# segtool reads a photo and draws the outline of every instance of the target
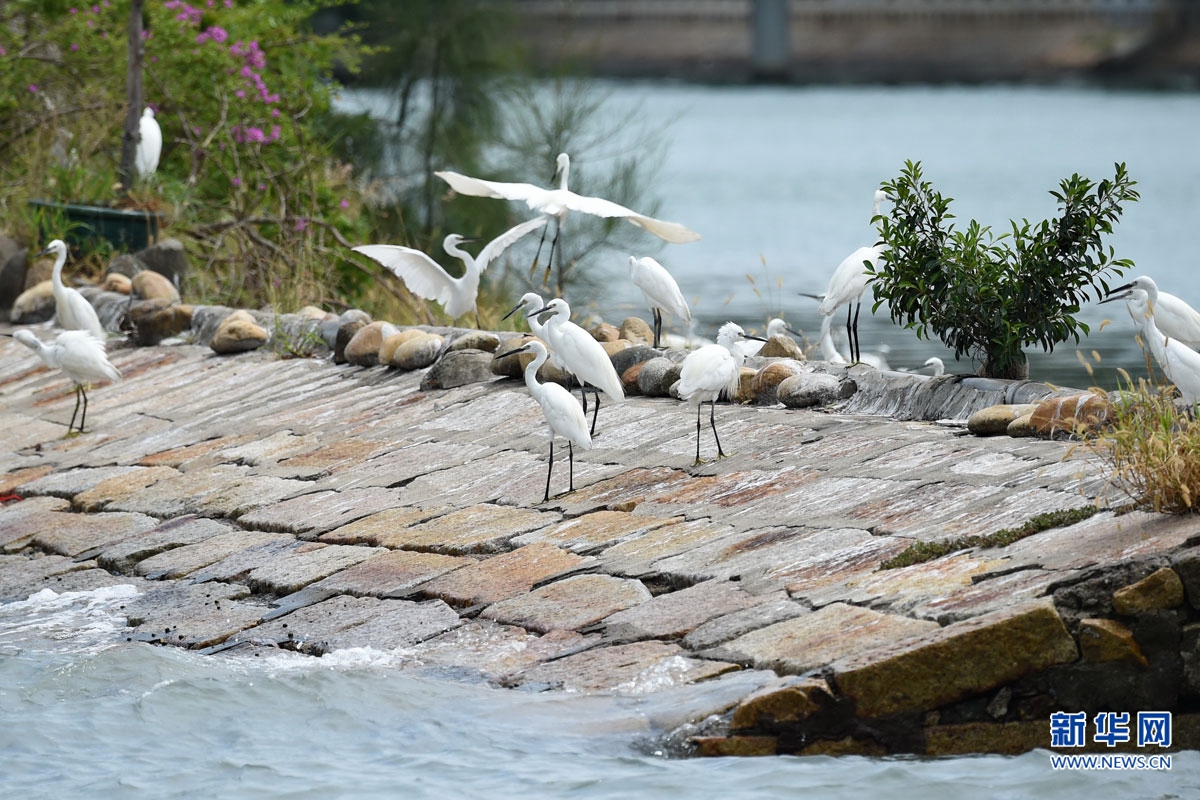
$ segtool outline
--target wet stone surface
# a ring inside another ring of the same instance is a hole
[[[216,358],[205,345],[109,349],[123,381],[92,388],[87,434],[62,439],[75,400],[68,381],[35,363],[19,344],[0,336],[0,603],[16,603],[36,594],[127,586],[125,638],[211,652],[270,646],[318,655],[350,646],[395,651],[413,670],[523,689],[656,695],[652,723],[666,730],[707,720],[692,752],[719,754],[1016,752],[1046,745],[1047,710],[1093,710],[1125,692],[1183,714],[1200,689],[1195,648],[1200,636],[1200,531],[1192,519],[1109,511],[999,547],[972,547],[898,569],[880,568],[911,545],[1018,526],[1044,512],[1120,501],[1094,463],[1069,442],[968,434],[967,417],[1005,400],[1035,401],[1053,389],[967,380],[946,381],[805,362],[801,377],[828,377],[838,399],[796,409],[795,365],[759,360],[744,373],[747,405],[718,404],[716,418],[727,458],[695,464],[695,411],[667,395],[603,403],[592,450],[575,452],[573,493],[559,446],[549,502],[543,502],[549,442],[540,410],[520,382],[451,363],[478,355],[467,332],[439,329],[455,356],[434,368],[336,365],[321,359],[277,359],[265,350]],[[653,370],[669,375],[684,353],[614,345],[623,372],[642,362],[643,394],[663,395]],[[1179,726],[1177,746],[1193,748],[1192,727]],[[704,424],[701,453],[712,458],[711,430]],[[210,325],[215,315],[197,308],[194,324]]]

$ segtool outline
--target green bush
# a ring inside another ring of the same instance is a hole
[[[1111,234],[1125,203],[1139,199],[1123,163],[1115,165],[1115,178],[1095,183],[1076,174],[1060,183],[1059,191],[1052,191],[1060,210],[1059,217],[1036,224],[1011,222],[1011,231],[999,235],[972,219],[964,229],[955,229],[949,209],[950,202],[923,180],[920,163],[907,162],[900,176],[882,186],[894,203],[889,215],[878,218],[885,251],[872,275],[876,309],[886,301],[892,320],[914,329],[921,338],[934,334],[959,357],[968,356],[982,361],[984,375],[1003,378],[1027,376],[1026,347],[1039,346],[1049,353],[1055,345],[1088,332],[1088,325],[1074,317],[1093,289],[1100,295],[1108,292],[1105,276],[1110,270],[1119,275],[1133,264],[1104,249],[1102,234]]]

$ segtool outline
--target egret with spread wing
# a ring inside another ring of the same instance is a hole
[[[82,397],[83,412],[77,432],[83,433],[87,408],[86,387],[92,383],[105,380],[114,381],[121,379],[120,372],[108,360],[103,341],[85,330],[68,330],[60,333],[53,344],[45,344],[27,329],[21,329],[12,334],[13,338],[35,351],[48,367],[61,370],[73,381],[76,395],[76,404],[68,429],[67,436],[71,433]]]
[[[460,259],[464,265],[464,274],[457,278],[450,276],[437,262],[421,251],[408,247],[389,245],[361,245],[351,249],[378,262],[400,278],[410,291],[426,299],[438,302],[452,319],[457,319],[471,310],[475,311],[477,328],[479,324],[477,298],[481,274],[491,262],[522,237],[546,224],[544,216],[516,225],[490,242],[474,257],[460,248],[461,244],[475,240],[454,233],[445,237],[443,247],[446,253]]]

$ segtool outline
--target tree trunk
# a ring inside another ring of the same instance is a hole
[[[143,91],[142,72],[144,53],[144,44],[142,36],[142,12],[144,0],[131,0],[131,6],[128,30],[128,55],[126,81],[127,89],[127,105],[118,175],[121,186],[120,192],[121,196],[127,195],[135,180],[135,163],[137,147],[140,141],[140,121],[143,111]]]
[[[1015,354],[1002,354],[990,353],[980,369],[980,375],[989,378],[1013,380],[1027,380],[1029,375],[1029,365],[1023,352],[1019,351]]]

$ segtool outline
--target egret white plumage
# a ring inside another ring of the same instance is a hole
[[[570,307],[563,299],[555,298],[535,314],[540,315],[549,311],[554,313],[542,326],[542,336],[549,344],[550,352],[558,358],[566,371],[574,375],[581,385],[581,395],[585,395],[586,387],[590,385],[595,393],[595,407],[590,435],[595,436],[595,428],[600,402],[601,390],[615,402],[622,402],[624,398],[623,387],[610,358],[605,350],[593,336],[576,324],[570,321]],[[583,407],[586,412],[586,396]]]
[[[710,422],[718,450],[718,458],[725,456],[720,444],[715,425],[715,403],[722,393],[732,398],[739,388],[741,369],[745,356],[737,344],[746,339],[763,341],[760,337],[747,335],[741,327],[732,322],[727,322],[718,331],[717,344],[703,346],[687,355],[682,364],[677,392],[681,398],[696,406],[697,411],[696,444],[696,464],[700,464],[701,405],[706,401],[710,403]]]
[[[543,343],[535,340],[513,350],[497,355],[498,358],[525,352],[534,352],[534,359],[525,366],[524,377],[529,392],[540,405],[550,431],[550,445],[545,495],[542,502],[548,502],[553,462],[554,436],[559,435],[567,440],[569,451],[569,492],[573,492],[573,446],[578,445],[586,450],[591,448],[591,438],[588,430],[586,417],[581,406],[566,388],[554,383],[539,383],[536,378],[537,371],[548,358],[548,351]]]
[[[1168,338],[1176,340],[1193,349],[1200,350],[1200,314],[1187,303],[1175,295],[1160,291],[1153,279],[1147,276],[1140,276],[1132,281],[1110,291],[1109,299],[1119,299],[1128,297],[1133,289],[1144,290],[1153,309],[1155,326]],[[1135,318],[1135,323],[1140,325],[1139,320]]]
[[[819,347],[822,358],[832,364],[844,365],[848,362],[837,349],[832,336],[831,326],[832,320],[832,316],[825,316],[822,321],[821,332],[819,343]]]
[[[446,253],[461,260],[464,265],[464,274],[460,277],[452,277],[436,262],[422,251],[407,247],[391,245],[362,245],[351,248],[382,265],[402,280],[410,291],[426,299],[438,302],[453,320],[473,310],[479,327],[477,299],[481,275],[488,265],[519,239],[547,223],[545,218],[536,218],[516,225],[491,241],[475,257],[460,248],[461,244],[478,240],[452,233],[444,238],[443,247]]]
[[[507,319],[519,310],[523,310],[529,328],[535,335],[541,337],[543,326],[538,317],[538,312],[546,306],[541,296],[533,292],[526,292],[520,300],[502,319]]]
[[[691,312],[676,281],[658,261],[651,257],[638,258],[631,256],[629,260],[629,268],[632,281],[642,292],[648,306],[653,313],[654,321],[654,329],[653,348],[659,348],[662,330],[662,313],[666,312],[690,324],[691,320]]]
[[[85,330],[103,341],[107,336],[94,308],[78,291],[63,284],[62,273],[67,257],[67,245],[61,240],[56,239],[36,255],[54,254],[55,260],[52,275],[52,291],[56,305],[56,319],[59,326],[67,330]]]
[[[888,344],[884,343],[879,345],[874,353],[860,354],[860,362],[879,370],[891,370],[887,357],[891,351],[891,347]]]
[[[1143,338],[1168,380],[1177,387],[1188,406],[1195,407],[1200,400],[1200,354],[1179,340],[1165,336],[1157,326],[1155,308],[1146,291],[1140,288],[1133,288],[1120,295],[1114,295],[1100,302],[1109,302],[1124,298],[1128,311],[1141,331]]]
[[[162,146],[162,134],[161,129],[155,118],[155,113],[150,107],[146,107],[139,123],[139,130],[140,138],[136,148],[134,166],[138,177],[144,179],[151,175],[155,172],[159,162]]]
[[[945,375],[945,364],[941,358],[935,356],[927,359],[924,363],[920,371],[924,373],[929,374],[935,377],[939,377]]]
[[[69,330],[59,333],[53,344],[45,344],[27,329],[19,329],[12,334],[13,338],[35,351],[48,367],[61,370],[75,383],[76,403],[68,429],[68,436],[74,426],[75,418],[79,411],[82,397],[83,412],[78,430],[82,434],[86,418],[87,404],[86,387],[92,383],[108,380],[115,381],[121,378],[120,372],[108,361],[103,341],[86,330]]]
[[[795,336],[802,336],[800,332],[792,328],[782,318],[772,318],[768,323],[765,330],[766,335],[764,341],[754,340],[747,340],[739,343],[739,348],[747,357],[755,355],[761,350],[766,341],[778,336],[783,337],[790,333]]]
[[[659,220],[639,213],[606,199],[576,194],[568,189],[570,158],[565,152],[557,155],[555,176],[561,176],[558,189],[545,189],[531,184],[490,181],[462,175],[452,171],[440,171],[433,173],[445,181],[459,194],[524,202],[531,209],[557,221],[548,264],[552,265],[562,226],[570,210],[604,218],[622,218],[669,242],[678,243],[694,241],[700,238],[699,234],[678,223]],[[545,236],[543,232],[543,240],[534,261],[535,269]]]

